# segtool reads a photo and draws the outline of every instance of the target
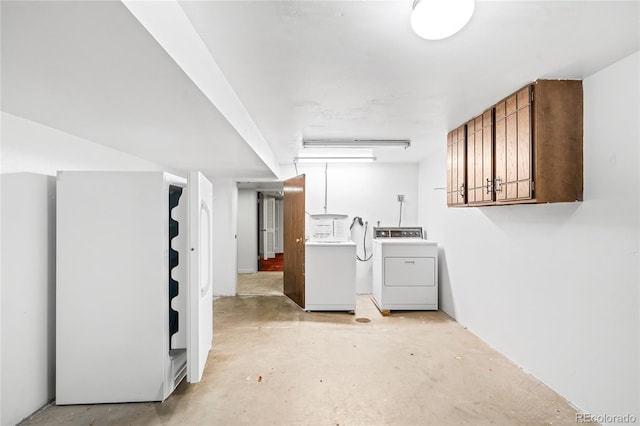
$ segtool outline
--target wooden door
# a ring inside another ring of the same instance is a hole
[[[494,183],[494,130],[493,126],[494,122],[493,112],[493,108],[488,109],[490,110],[485,111],[481,117],[482,122],[481,126],[482,138],[482,148],[483,152],[482,159],[482,181],[484,188],[482,192],[482,200],[486,203],[494,201],[495,199],[493,187]]]
[[[507,148],[506,127],[506,102],[505,101],[498,103],[495,107],[495,179],[494,186],[496,201],[502,201],[506,200],[506,191],[502,189],[506,176],[506,152]]]
[[[493,172],[493,147],[494,143],[493,132],[493,108],[490,108],[480,115],[471,120],[467,124],[467,200],[468,204],[486,204],[494,201],[493,181],[494,177]]]
[[[448,133],[447,138],[447,185],[446,183],[447,191],[447,205],[450,206],[454,204],[453,202],[454,192],[455,185],[452,179],[453,158],[452,155],[453,146],[452,141],[454,133],[458,131],[456,130]]]
[[[517,186],[516,193],[518,199],[532,199],[532,127],[531,118],[532,114],[531,101],[531,87],[526,87],[517,93],[516,97],[517,111],[517,170]]]
[[[305,277],[304,273],[305,253],[305,174],[284,181],[283,229],[284,255],[284,294],[304,309],[305,301]]]
[[[532,137],[531,114],[531,87],[527,86],[495,106],[495,133],[496,165],[495,182],[496,200],[501,201],[527,200],[532,198]]]
[[[466,162],[466,125],[463,125],[448,133],[447,142],[447,202],[449,206],[462,205],[466,204],[466,171],[467,167]]]
[[[467,202],[470,204],[474,204],[482,200],[481,192],[482,188],[482,166],[482,133],[476,134],[475,119],[471,119],[467,124],[467,182]],[[476,170],[481,174],[476,177]],[[476,142],[478,142],[478,146],[476,146]]]
[[[457,151],[457,183],[458,187],[457,198],[457,204],[462,205],[466,204],[467,196],[466,185],[466,126],[464,125],[458,128]]]

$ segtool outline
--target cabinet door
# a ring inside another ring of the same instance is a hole
[[[481,180],[481,176],[476,176],[476,170],[481,171],[481,161],[482,149],[477,147],[476,144],[475,119],[471,119],[467,124],[467,165],[466,163],[467,171],[467,202],[472,205],[478,201],[476,191],[478,188],[478,184]],[[481,134],[479,140],[481,141]]]
[[[496,105],[495,110],[495,182],[496,200],[501,201],[527,200],[532,198],[532,169],[531,165],[532,157],[531,94],[531,88],[528,86]]]
[[[483,113],[482,120],[482,132],[483,136],[482,141],[483,150],[482,161],[483,167],[482,178],[482,182],[485,188],[482,192],[484,202],[490,202],[495,200],[493,188],[494,176],[494,126],[493,107]]]
[[[450,131],[447,136],[447,185],[446,183],[447,189],[447,204],[448,206],[453,204],[453,194],[452,189],[454,186],[452,179],[452,167],[453,161],[452,154],[453,146],[452,142],[453,136],[454,131]]]
[[[466,125],[462,125],[448,134],[447,145],[447,202],[449,206],[458,205],[464,205],[466,201]]]
[[[485,204],[494,200],[493,183],[493,118],[492,109],[489,109],[481,115],[471,120],[467,124],[467,180],[468,204]]]

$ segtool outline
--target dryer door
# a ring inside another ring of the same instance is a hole
[[[435,286],[436,282],[435,277],[435,259],[431,257],[385,257],[384,262],[385,266],[384,273],[384,285],[388,287],[395,287],[402,286],[406,287],[419,286]]]
[[[189,279],[188,308],[187,370],[187,381],[195,384],[201,380],[207,357],[212,345],[213,329],[212,272],[212,213],[213,194],[212,185],[200,172],[190,172],[188,184],[189,202]]]

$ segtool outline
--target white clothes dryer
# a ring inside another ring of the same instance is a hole
[[[373,251],[373,299],[380,311],[399,310],[438,310],[438,249],[436,241],[429,241],[422,238],[422,228],[374,228]]]

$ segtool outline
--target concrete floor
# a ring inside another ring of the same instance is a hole
[[[183,384],[163,403],[138,403],[71,406],[50,406],[24,421],[24,425],[487,425],[576,425],[576,412],[565,400],[492,349],[442,312],[395,312],[383,318],[367,296],[358,296],[355,315],[337,312],[323,313],[305,313],[282,294],[271,295],[279,278],[259,274],[243,278],[238,291],[252,294],[220,298],[214,302],[214,343],[201,384]],[[271,283],[260,289],[260,279]]]

